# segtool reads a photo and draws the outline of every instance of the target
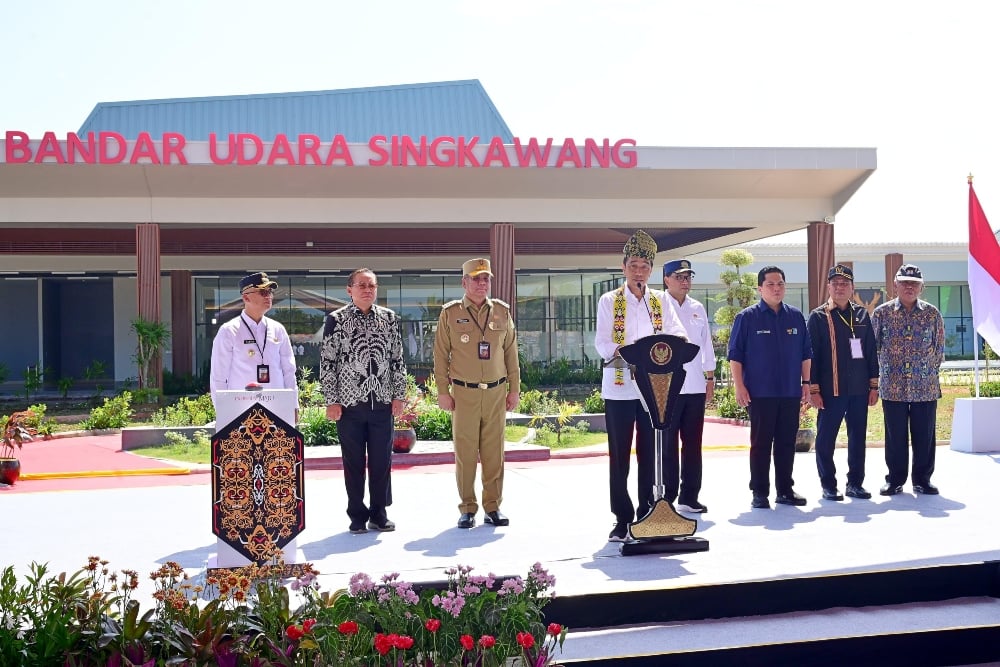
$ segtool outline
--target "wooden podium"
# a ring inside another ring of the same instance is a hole
[[[283,550],[285,564],[305,562],[295,541],[305,524],[303,438],[295,427],[296,391],[288,389],[261,389],[257,390],[224,390],[215,393],[216,429],[211,448],[212,486],[211,508],[213,533],[218,537],[216,557],[209,559],[209,568],[237,568],[253,563],[269,564],[274,545]]]

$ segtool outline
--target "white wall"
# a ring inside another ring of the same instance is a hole
[[[115,382],[123,382],[130,378],[135,379],[138,375],[138,369],[133,357],[136,350],[137,340],[130,324],[137,315],[137,279],[133,276],[113,278],[114,304],[114,351]],[[169,277],[161,277],[161,320],[169,329],[171,326],[171,297]],[[168,341],[163,357],[163,368],[172,368],[172,343]]]

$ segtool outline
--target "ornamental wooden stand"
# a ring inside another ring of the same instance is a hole
[[[705,551],[709,549],[709,541],[693,535],[697,528],[697,521],[680,516],[669,502],[665,500],[665,488],[663,478],[663,432],[670,426],[673,404],[681,390],[686,374],[683,365],[698,355],[699,347],[679,337],[661,334],[642,338],[620,349],[619,354],[627,362],[653,426],[655,436],[653,506],[645,516],[629,525],[630,540],[622,543],[621,552],[623,556],[651,553],[672,553]]]

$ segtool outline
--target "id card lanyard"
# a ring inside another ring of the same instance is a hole
[[[245,317],[241,313],[241,320],[250,334],[260,354],[261,363],[257,367],[257,379],[258,383],[270,383],[269,366],[264,363],[264,353],[267,343],[267,326],[265,320],[265,332],[263,346],[257,341],[254,331],[246,321]]]
[[[479,360],[488,360],[491,358],[490,343],[486,339],[485,330],[486,332],[486,325],[481,325],[478,318],[473,313],[470,307],[466,306],[472,320],[481,333],[481,339],[479,343],[478,356]],[[491,321],[492,307],[491,303],[487,310],[487,323]]]
[[[839,318],[849,327],[851,334],[851,338],[849,339],[852,356],[853,359],[859,359],[863,358],[863,353],[861,347],[861,342],[859,338],[857,338],[854,327],[853,309],[851,309],[851,315],[849,318],[845,318],[838,308],[836,311]]]

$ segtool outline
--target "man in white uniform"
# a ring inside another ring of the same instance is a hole
[[[278,287],[277,283],[269,279],[266,273],[259,272],[245,276],[239,283],[244,308],[240,315],[221,326],[214,340],[211,361],[210,386],[213,402],[216,403],[216,392],[222,390],[245,389],[250,383],[273,389],[297,389],[295,359],[288,334],[282,324],[264,316],[272,307],[274,290]]]
[[[685,381],[673,407],[671,422],[664,436],[665,493],[667,500],[672,503],[677,499],[676,509],[699,514],[708,510],[699,500],[702,481],[702,444],[706,403],[712,400],[714,389],[714,375],[716,360],[706,308],[689,294],[695,273],[687,259],[665,262],[663,269],[664,285],[672,305],[680,317],[690,342],[700,347],[699,355],[684,366],[686,373]]]

